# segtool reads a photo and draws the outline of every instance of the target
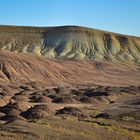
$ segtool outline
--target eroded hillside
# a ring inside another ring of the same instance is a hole
[[[1,51],[0,54],[0,82],[11,82],[15,84],[28,82],[31,81],[36,82],[40,82],[49,85],[72,85],[87,84],[107,86],[107,85],[112,86],[140,85],[140,76],[139,67],[135,65],[126,65],[118,63],[108,62],[102,62],[87,60],[73,60],[51,59],[46,59],[45,57],[37,56],[29,54],[9,52],[7,51]]]
[[[24,53],[28,52],[33,53],[51,58],[86,58],[94,60],[105,60],[122,62],[129,63],[137,63],[137,65],[140,61],[140,39],[139,37],[127,36],[93,29],[75,26],[53,27],[43,28],[45,27],[28,27],[0,26],[0,49],[3,50],[8,50],[16,52],[24,52]]]

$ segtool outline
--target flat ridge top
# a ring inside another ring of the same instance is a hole
[[[119,35],[122,36],[133,37],[140,38],[140,37],[135,36],[133,35],[129,35],[118,33],[113,32],[109,31],[102,30],[89,27],[79,26],[74,25],[72,26],[73,25],[57,26],[52,26],[48,27],[42,26],[23,26],[7,25],[0,25],[0,31],[22,31],[20,30],[24,31],[22,30],[27,31],[32,31],[32,29],[35,33],[35,31],[38,32],[38,31],[41,32],[45,32],[49,30],[56,30],[60,31],[58,30],[64,31],[83,32],[102,32],[106,33]]]

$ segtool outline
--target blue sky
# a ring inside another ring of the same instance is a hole
[[[40,26],[52,26],[69,25],[73,25],[86,26],[95,28],[100,29],[127,34],[140,36],[140,0],[0,0],[0,24],[11,25],[17,25]]]

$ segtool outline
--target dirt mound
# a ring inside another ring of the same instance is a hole
[[[11,98],[12,99],[16,102],[28,102],[28,97],[27,97],[24,95],[16,95]]]
[[[91,92],[93,91],[89,92],[91,91],[85,93],[85,95],[89,97],[102,96],[108,96],[110,95],[106,92]]]
[[[87,97],[81,97],[79,101],[82,103],[95,104],[96,104],[96,105],[100,103],[99,101],[93,98]]]
[[[3,107],[1,108],[5,108],[12,109],[13,108],[19,110],[19,111],[23,111],[27,109],[28,107],[29,109],[28,104],[29,103],[21,102],[17,102],[11,103],[12,102],[9,103]]]
[[[13,121],[19,119],[26,120],[19,115],[21,112],[21,111],[17,105],[13,104],[10,104],[10,103],[0,108],[0,113],[4,113],[3,114],[0,118],[0,120],[6,121],[10,122],[8,121]],[[24,109],[23,107],[22,109]]]
[[[0,118],[6,114],[1,112],[0,112]]]
[[[29,108],[27,104],[23,102],[20,102],[16,103],[9,103],[6,105],[2,107],[0,107],[0,112],[2,112],[6,114],[10,114],[15,115],[19,114],[20,112],[28,109]]]
[[[52,112],[51,109],[49,109],[47,105],[36,105],[32,108],[30,108],[26,111],[21,113],[21,116],[25,117],[27,119],[38,119],[45,118],[49,117]]]
[[[57,94],[66,94],[68,92],[65,87],[61,86],[58,87],[53,89]]]
[[[99,118],[110,119],[111,117],[111,115],[107,113],[101,113],[97,115],[93,118]]]
[[[4,108],[0,111],[2,112],[9,115],[19,115],[20,113],[20,111],[16,109],[12,108]]]
[[[43,95],[36,94],[36,95],[31,96],[30,98],[30,102],[35,102],[42,103],[46,103],[51,100],[47,97]]]
[[[74,107],[64,107],[64,108],[57,111],[56,114],[63,114],[75,116],[81,118],[85,118],[86,116],[86,115],[80,108]]]
[[[69,96],[61,96],[63,97],[59,97],[53,100],[54,103],[68,103],[66,104],[76,103],[77,102],[73,97]]]
[[[26,119],[19,115],[13,115],[7,114],[3,116],[0,118],[0,120],[1,120],[9,122],[13,121],[18,119],[26,121],[24,120]]]

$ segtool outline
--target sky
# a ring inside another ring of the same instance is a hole
[[[140,36],[140,0],[0,0],[0,24],[3,25],[8,25],[41,26],[54,26],[71,25],[84,26],[98,29],[110,31],[125,34]]]

